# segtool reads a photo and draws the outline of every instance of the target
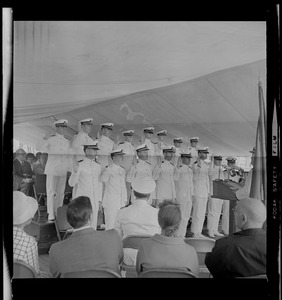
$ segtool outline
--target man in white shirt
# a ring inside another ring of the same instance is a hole
[[[203,147],[198,149],[198,158],[196,162],[192,166],[193,172],[194,194],[193,208],[192,217],[191,231],[194,235],[194,237],[204,237],[201,232],[202,232],[205,216],[208,198],[210,195],[210,181],[208,171],[209,166],[205,161],[209,152],[207,147]]]
[[[111,138],[111,136],[114,124],[112,123],[105,123],[101,124],[101,134],[97,133],[99,142],[98,145],[99,149],[98,154],[98,160],[101,165],[102,171],[108,164],[108,157],[115,147],[115,143]]]
[[[163,154],[163,149],[169,145],[165,143],[164,140],[167,134],[167,130],[163,130],[158,132],[157,133],[158,142],[155,145],[155,151],[157,163],[160,159],[162,162],[164,157]]]
[[[154,133],[154,127],[148,127],[143,129],[143,135],[144,135],[141,140],[140,145],[145,143],[149,150],[148,151],[148,160],[151,164],[153,168],[156,166],[157,162],[155,148],[155,144],[156,143],[152,142],[152,137]]]
[[[136,154],[134,144],[132,143],[133,139],[134,130],[127,130],[122,132],[124,136],[125,140],[124,141],[119,143],[116,148],[118,149],[122,149],[125,154],[123,157],[123,166],[125,169],[127,173],[131,167],[133,163],[133,159]],[[131,186],[129,182],[126,182],[127,194],[127,198],[128,202],[129,202],[131,195]]]
[[[133,163],[126,176],[126,181],[131,184],[131,183],[134,179],[141,180],[146,177],[150,177],[153,178],[153,169],[151,163],[147,161],[148,157],[148,150],[149,150],[145,143],[136,147],[136,152],[138,156],[138,161],[134,157]],[[150,196],[147,203],[152,204],[154,198],[155,199],[156,198],[155,193],[155,189],[150,195]],[[131,203],[135,202],[135,197],[132,189],[131,198]]]
[[[84,159],[79,161],[78,165],[74,165],[74,167],[69,179],[69,185],[74,187],[73,199],[80,196],[86,196],[90,199],[93,210],[93,216],[91,225],[96,231],[97,227],[98,211],[101,206],[102,198],[101,165],[95,161],[97,155],[98,147],[98,141],[91,140],[93,141],[89,141],[83,146],[85,154]]]
[[[158,223],[158,209],[151,206],[148,202],[151,193],[155,190],[156,184],[154,180],[150,177],[146,177],[141,179],[134,178],[132,182],[132,187],[136,200],[130,206],[120,209],[116,217],[115,225],[114,229],[116,229],[122,240],[129,235],[133,235],[144,234],[153,235],[157,233],[161,234],[161,229]],[[132,249],[124,248],[124,260],[125,264],[130,265],[135,265],[136,261],[137,249]]]
[[[197,146],[199,141],[199,137],[193,137],[191,138],[190,139],[190,146],[188,146],[188,148],[187,152],[190,153],[191,153],[192,156],[191,161],[191,165],[193,165],[196,160],[197,162],[198,156],[198,148]]]
[[[56,129],[56,134],[48,138],[46,142],[42,146],[41,151],[48,153],[48,158],[44,172],[47,176],[46,182],[47,202],[47,206],[48,220],[53,221],[56,215],[58,207],[62,206],[64,197],[64,193],[66,184],[66,179],[67,173],[69,169],[69,156],[71,153],[70,142],[64,136],[65,130],[67,127],[68,121],[63,119],[64,120],[59,120],[53,123]]]
[[[181,149],[181,145],[183,141],[183,138],[181,137],[176,137],[178,138],[174,138],[173,141],[175,149],[174,158],[173,162],[175,167],[177,166],[179,159],[181,154],[185,152],[183,151],[185,150]],[[190,154],[192,153],[188,152],[186,153],[190,153]],[[191,156],[192,158],[192,155]]]
[[[187,226],[190,218],[192,207],[192,202],[194,194],[193,171],[190,165],[191,155],[190,153],[181,153],[178,162],[177,166],[175,170],[174,177],[176,193],[176,203],[180,204],[181,216],[181,222],[178,230],[178,234],[184,237],[186,236]]]
[[[85,155],[84,149],[84,145],[91,143],[92,140],[93,142],[93,138],[88,135],[92,132],[91,131],[93,126],[93,118],[89,118],[81,120],[80,119],[78,126],[78,132],[73,138],[72,143],[72,147],[77,160],[77,161],[83,159],[84,159]]]
[[[159,203],[163,202],[163,200],[169,199],[175,201],[176,197],[175,185],[174,180],[174,167],[171,161],[172,161],[173,157],[175,151],[173,146],[168,146],[163,149],[164,159],[164,161],[156,166],[153,171],[153,179],[156,180],[157,185],[156,190],[156,197],[157,201],[156,205],[158,206]]]
[[[208,236],[212,238],[216,236],[223,236],[223,234],[219,233],[218,230],[219,221],[223,203],[225,201],[229,202],[229,200],[224,200],[210,197],[208,201],[207,212],[207,224]],[[209,170],[210,184],[211,196],[213,193],[213,180],[224,180],[225,178],[223,169],[221,165],[222,157],[221,155],[214,155],[213,158],[213,166],[211,162],[211,164]]]
[[[127,193],[125,179],[126,175],[126,171],[124,167],[122,167],[124,151],[118,149],[110,152],[109,162],[108,166],[104,170],[101,175],[101,179],[105,184],[105,189],[102,202],[102,205],[104,209],[105,220],[106,230],[114,228],[115,220],[117,214],[119,209],[127,205]]]

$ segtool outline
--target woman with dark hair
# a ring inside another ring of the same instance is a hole
[[[178,231],[181,220],[181,213],[179,205],[170,200],[165,200],[159,205],[158,222],[161,228],[161,234],[156,234],[151,238],[144,239],[141,243],[138,252],[137,257],[136,270],[138,274],[143,271],[152,268],[179,268],[188,269],[198,276],[199,274],[199,266],[197,254],[194,248],[186,243],[182,237],[178,235]]]

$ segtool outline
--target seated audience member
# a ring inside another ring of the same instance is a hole
[[[153,237],[142,240],[141,244],[138,250],[136,266],[136,270],[138,274],[143,271],[153,268],[179,268],[188,269],[198,276],[199,276],[199,264],[196,250],[191,246],[185,243],[183,237],[176,235],[181,221],[181,213],[179,205],[170,200],[165,200],[159,205],[158,220],[161,230],[161,234],[155,234]]]
[[[266,232],[261,228],[266,219],[266,210],[264,204],[259,200],[252,198],[246,198],[239,201],[234,209],[234,218],[237,232],[227,237],[221,238],[217,240],[212,252],[206,254],[205,263],[214,278],[228,278],[252,276],[266,274]]]
[[[13,194],[13,260],[20,260],[31,266],[38,274],[38,278],[42,278],[51,277],[46,273],[39,269],[38,252],[37,241],[31,236],[27,234],[24,230],[25,227],[30,224],[38,208],[38,203],[34,198],[26,196],[25,194],[19,191],[14,191]]]
[[[52,244],[49,255],[49,266],[51,274],[55,277],[59,277],[61,273],[85,270],[89,270],[97,268],[105,268],[120,273],[119,265],[123,262],[123,252],[121,239],[115,230],[98,231],[94,230],[91,226],[93,215],[92,206],[89,198],[81,195],[80,197],[74,198],[67,207],[67,220],[73,229],[72,235],[68,238],[62,241]]]
[[[14,186],[14,190],[22,191],[23,193],[27,195],[30,191],[31,184],[30,183],[30,179],[32,176],[32,171],[29,163],[25,161],[26,153],[23,149],[19,148],[16,152],[15,151],[16,157],[13,161],[13,174]]]
[[[31,169],[32,172],[31,175],[32,175],[35,173],[33,172],[34,164],[36,162],[36,158],[34,154],[32,153],[27,153],[26,156],[26,162],[28,162],[30,166],[30,169],[29,171],[28,169],[29,173]]]
[[[43,152],[37,152],[35,156],[35,164],[34,162],[35,166],[37,164],[39,164],[39,160],[42,153]]]
[[[155,181],[150,177],[146,177],[142,179],[134,179],[131,184],[136,199],[130,206],[120,209],[117,215],[114,229],[116,229],[122,239],[129,235],[136,234],[144,234],[153,235],[162,232],[158,223],[158,209],[154,208],[148,203],[151,193],[153,193],[156,187]],[[135,249],[124,248],[124,263],[128,265],[136,265],[136,260],[137,250]]]
[[[39,157],[37,162],[34,166],[34,174],[36,175],[40,175],[44,174],[46,163],[46,155],[45,157],[43,152]]]

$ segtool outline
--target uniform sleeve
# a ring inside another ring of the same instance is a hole
[[[156,180],[158,179],[162,169],[158,165],[154,168],[153,172],[152,176],[153,174],[153,179]]]
[[[119,210],[115,220],[114,230],[115,229],[119,235],[122,240],[123,236],[121,225],[121,210]]]
[[[175,168],[174,176],[173,177],[174,181],[178,181],[180,176],[180,168],[175,167],[177,168]]]
[[[40,148],[41,153],[42,152],[49,153],[49,150],[50,138],[42,144]]]
[[[107,182],[109,179],[111,174],[111,170],[110,167],[106,167],[103,171],[101,175],[101,181],[103,182]]]
[[[137,171],[137,167],[133,165],[132,165],[129,170],[126,177],[126,181],[131,183],[133,179],[134,178]]]
[[[81,166],[79,166],[78,169],[79,170],[75,173],[73,170],[69,178],[68,182],[71,187],[74,187],[78,182],[80,176],[81,170]]]
[[[193,176],[193,172],[191,172],[190,180],[191,192],[191,196],[194,196],[195,193],[194,188]]]

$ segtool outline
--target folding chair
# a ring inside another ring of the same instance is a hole
[[[86,270],[71,272],[62,273],[61,276],[61,278],[122,278],[121,275],[111,270],[107,269],[103,269],[97,268],[98,269]]]
[[[144,271],[139,274],[138,278],[197,278],[199,277],[188,269],[178,268],[153,268]]]
[[[125,237],[122,241],[123,245],[123,248],[129,248],[138,250],[139,246],[140,246],[141,242],[144,238],[148,238],[152,237],[152,235],[144,234],[138,234],[134,235],[129,235]],[[138,277],[136,270],[136,266],[134,265],[127,265],[124,263],[122,263],[121,268],[122,271],[126,272],[126,277],[134,277],[134,278]]]
[[[55,221],[55,225],[57,234],[59,241],[63,240],[71,234],[73,230],[70,224],[68,223],[66,215],[67,207],[67,205],[63,205],[65,206],[58,207],[57,211],[57,215]]]
[[[191,237],[193,238],[185,238],[184,241],[188,244],[194,247],[197,253],[199,262],[200,270],[200,277],[204,278],[207,277],[211,277],[210,273],[208,269],[205,264],[205,259],[206,253],[211,252],[215,244],[215,240],[211,238],[195,238]]]
[[[40,211],[39,204],[42,197],[46,197],[47,196],[46,187],[46,174],[37,174],[35,178],[35,181],[33,185],[33,189],[35,198],[37,200],[38,204],[38,217],[40,217]]]
[[[35,270],[31,266],[27,264],[23,261],[19,260],[14,260],[13,263],[13,278],[37,278],[38,276]]]

